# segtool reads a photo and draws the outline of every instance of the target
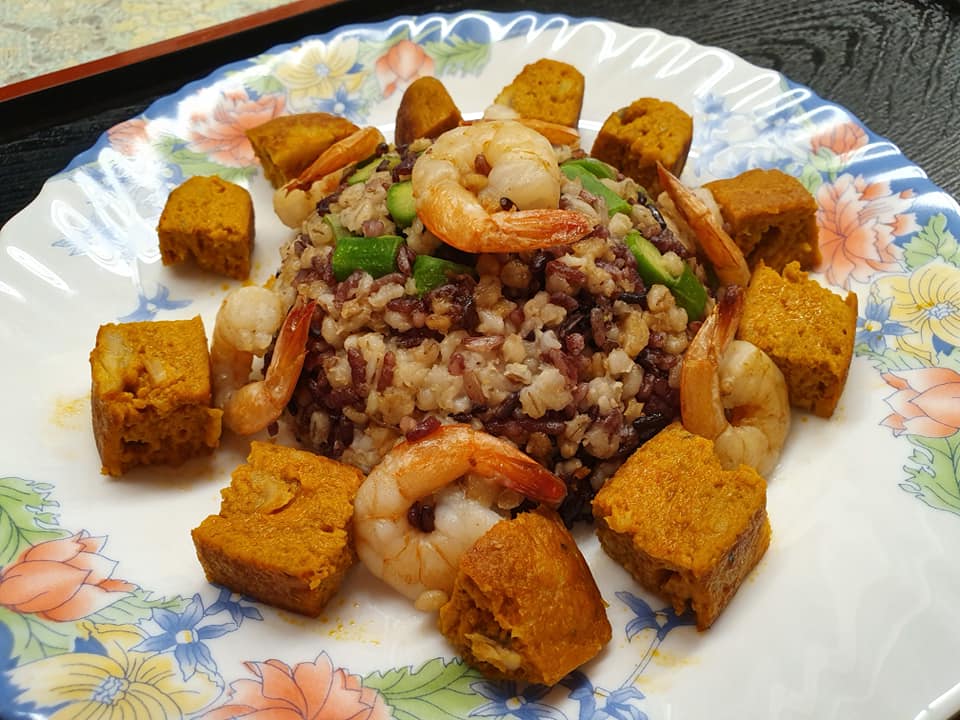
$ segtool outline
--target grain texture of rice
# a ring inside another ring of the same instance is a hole
[[[679,414],[678,386],[681,357],[697,328],[665,286],[644,284],[623,237],[636,228],[662,251],[674,270],[686,262],[700,271],[695,259],[638,185],[625,177],[609,184],[631,203],[631,211],[609,217],[604,201],[583,190],[578,181],[564,180],[560,207],[581,210],[595,225],[593,234],[572,245],[519,253],[469,256],[444,245],[417,221],[401,231],[387,210],[386,193],[391,184],[407,179],[417,148],[383,148],[382,167],[364,182],[343,186],[319,204],[298,235],[285,245],[275,286],[290,302],[297,293],[317,300],[304,368],[285,417],[304,446],[368,470],[406,433],[426,422],[464,422],[509,440],[564,478],[571,490],[561,512],[568,523],[589,515],[589,502],[596,489],[624,458]],[[406,242],[397,259],[395,271],[377,279],[359,270],[338,283],[331,267],[336,239],[325,216],[330,214],[355,235],[402,234]],[[411,269],[417,255],[434,255],[474,268],[423,294],[418,293]]]

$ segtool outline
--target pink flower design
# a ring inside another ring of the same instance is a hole
[[[419,77],[432,75],[434,70],[434,62],[419,45],[407,39],[402,39],[376,61],[375,70],[378,79],[383,89],[384,97],[390,97],[400,86],[404,87]]]
[[[31,613],[48,620],[63,622],[81,619],[101,610],[129,594],[136,586],[110,577],[117,564],[98,553],[106,542],[106,537],[90,537],[85,530],[69,537],[44,542],[27,549],[16,562],[5,568],[0,576],[0,604],[18,613]]]
[[[894,435],[908,434],[934,438],[948,437],[960,430],[960,373],[946,368],[929,367],[920,369],[891,371],[882,374],[883,379],[896,391],[885,400],[895,412],[886,417],[881,424],[893,430]]]
[[[867,182],[863,177],[846,174],[838,178],[834,183],[821,185],[817,193],[818,209],[817,218],[820,229],[820,246],[823,259],[822,268],[828,281],[835,285],[848,287],[851,280],[866,283],[874,273],[899,269],[900,249],[893,243],[897,237],[918,230],[915,215],[907,212],[913,202],[911,190],[893,194],[887,182]]]
[[[134,156],[139,150],[141,146],[147,143],[148,139],[147,128],[148,122],[145,118],[139,117],[118,124],[108,129],[107,134],[110,144],[119,152],[127,156]]]
[[[224,94],[210,115],[196,114],[191,118],[192,126],[188,142],[189,149],[209,156],[211,160],[229,167],[244,167],[255,163],[255,155],[245,132],[282,114],[285,106],[284,99],[278,95],[265,95],[255,99],[250,97],[244,89]]]
[[[291,668],[280,660],[272,659],[262,662],[246,662],[246,666],[258,679],[241,679],[232,683],[228,702],[204,715],[211,720],[252,717],[276,720],[377,720],[390,718],[390,711],[382,697],[375,690],[363,687],[359,677],[351,675],[340,668],[335,668],[325,652],[321,652],[313,662],[302,662]]]
[[[848,122],[832,126],[822,133],[814,137],[811,143],[812,154],[818,154],[821,149],[827,149],[839,156],[851,153],[865,146],[868,142],[868,135],[858,123]]]

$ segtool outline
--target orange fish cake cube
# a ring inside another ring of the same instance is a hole
[[[432,76],[424,76],[416,80],[405,90],[398,108],[396,119],[395,140],[396,145],[405,145],[422,138],[436,138],[444,132],[460,125],[462,121],[462,115],[441,81]]]
[[[754,344],[770,356],[785,377],[791,404],[825,418],[832,416],[844,388],[852,360],[858,312],[858,301],[856,293],[848,292],[844,297],[824,287],[802,270],[795,260],[784,268],[782,275],[762,263],[754,272],[745,297],[743,314],[736,337]]]
[[[591,155],[619,169],[625,175],[638,181],[654,199],[663,191],[657,173],[658,162],[676,176],[680,175],[686,162],[693,136],[693,118],[674,103],[653,98],[640,98],[628,106],[611,113],[605,121],[591,149]]]
[[[790,261],[797,261],[803,269],[813,268],[820,263],[819,234],[816,219],[817,206],[815,200],[799,180],[777,169],[752,169],[733,178],[714,181],[706,184],[718,205],[726,228],[753,268],[762,262],[780,272]]]
[[[700,630],[710,628],[769,546],[770,528],[766,510],[766,481],[755,471],[744,464],[733,470],[724,470],[715,455],[712,441],[686,431],[679,423],[673,423],[637,450],[603,486],[592,503],[598,538],[608,555],[623,566],[644,588],[668,600],[678,614],[691,607]]]
[[[247,461],[233,471],[230,485],[221,491],[222,499],[219,514],[208,516],[192,533],[197,555],[208,580],[276,607],[313,617],[318,615],[338,589],[347,571],[356,560],[353,544],[353,500],[364,475],[357,469],[310,452],[254,440]]]
[[[298,176],[323,152],[336,142],[358,130],[357,126],[345,118],[325,112],[313,112],[279,116],[246,131],[247,136],[267,178],[274,188],[280,187]]]
[[[95,346],[90,355],[92,378],[91,400],[94,433],[104,473],[117,476],[135,466],[160,463],[178,464],[193,456],[208,453],[219,445],[222,411],[211,407],[211,376],[206,336],[201,319],[197,316],[189,320],[137,322],[102,325],[98,332]]]
[[[205,270],[240,280],[247,279],[250,271],[250,261],[254,240],[254,211],[251,196],[246,189],[215,176],[196,176],[190,178],[172,191],[163,210],[158,226],[159,247],[164,265],[179,264],[192,259]]]
[[[573,538],[554,512],[542,509],[499,522],[483,535],[461,559],[451,598],[440,610],[440,629],[469,663],[490,677],[552,685],[600,652],[612,635],[603,600],[588,567]]]
[[[494,101],[498,104],[512,108],[520,117],[550,122],[573,127],[578,125],[582,107],[585,85],[585,78],[578,69],[568,63],[544,58],[525,66],[509,85],[503,88]]]

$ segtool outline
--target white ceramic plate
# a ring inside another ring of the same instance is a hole
[[[39,198],[3,228],[0,259],[0,333],[5,394],[0,433],[5,443],[0,494],[0,703],[9,715],[119,717],[227,716],[273,708],[280,717],[314,717],[321,706],[334,717],[697,718],[866,718],[945,717],[960,707],[956,692],[931,705],[958,681],[960,578],[953,553],[960,544],[960,263],[958,207],[899,152],[844,111],[774,72],[759,69],[726,52],[652,30],[555,16],[466,14],[402,19],[311,38],[229,67],[151,106],[144,115],[117,126],[46,184]],[[615,636],[603,654],[551,690],[486,681],[455,658],[428,616],[419,614],[357,566],[322,618],[311,621],[239,598],[204,582],[189,531],[219,507],[219,491],[246,453],[246,442],[228,438],[218,454],[175,468],[141,468],[118,480],[101,476],[90,424],[88,356],[99,324],[121,320],[202,316],[210,332],[216,305],[232,283],[190,270],[162,267],[154,228],[168,192],[188,175],[216,173],[250,187],[258,211],[253,280],[264,282],[277,267],[277,247],[286,232],[270,212],[270,191],[241,132],[277,114],[324,108],[390,131],[403,87],[420,73],[439,75],[465,113],[475,116],[525,64],[546,55],[576,64],[588,78],[582,125],[585,148],[608,113],[645,94],[673,100],[694,116],[696,133],[684,180],[694,184],[752,167],[778,167],[799,177],[819,200],[824,283],[855,290],[861,303],[856,355],[839,409],[830,421],[799,414],[767,496],[774,537],[768,553],[713,628],[699,634],[605,557],[587,527],[577,536],[607,602]]]

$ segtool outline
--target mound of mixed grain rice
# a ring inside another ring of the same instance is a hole
[[[587,213],[596,228],[588,237],[572,245],[512,254],[467,255],[440,242],[416,218],[409,227],[399,228],[387,210],[387,188],[409,179],[414,161],[430,142],[419,141],[406,147],[379,147],[377,170],[364,181],[343,184],[319,204],[298,235],[285,245],[275,287],[292,303],[295,292],[317,300],[305,364],[286,418],[303,445],[368,471],[399,438],[444,422],[466,422],[509,440],[567,481],[570,491],[560,513],[568,523],[590,516],[589,502],[599,485],[642,443],[679,416],[679,360],[698,327],[663,284],[645,285],[624,236],[635,229],[652,242],[678,274],[685,260],[701,278],[704,271],[641,187],[621,175],[605,183],[630,204],[629,212],[609,216],[606,200],[564,176],[560,207]],[[395,235],[403,238],[390,271],[378,277],[358,270],[338,282],[332,257],[339,232],[368,237]],[[423,254],[464,265],[438,286],[423,293],[414,278],[415,259]],[[559,160],[583,155],[582,151],[558,150]]]

